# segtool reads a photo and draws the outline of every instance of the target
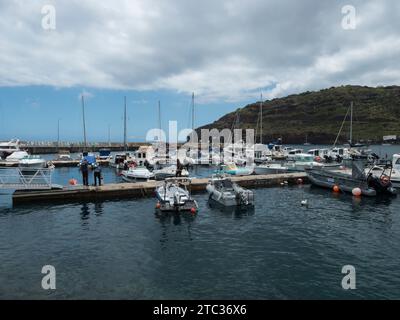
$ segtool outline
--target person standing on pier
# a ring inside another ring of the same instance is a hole
[[[182,174],[183,166],[180,161],[181,160],[177,159],[177,166],[176,173],[176,177],[182,177]]]
[[[99,186],[103,185],[102,184],[101,179],[102,181],[102,170],[100,165],[97,165],[95,169],[94,170],[94,185],[97,186],[97,179],[99,183]]]
[[[89,172],[88,161],[85,159],[84,159],[80,167],[80,170],[82,174],[83,184],[85,186],[89,186],[89,177],[88,170]]]

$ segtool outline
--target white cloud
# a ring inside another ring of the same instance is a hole
[[[357,13],[357,30],[346,31],[341,28],[341,8],[347,1],[323,1],[313,0],[293,1],[275,0],[223,1],[205,0],[201,2],[192,0],[125,0],[100,2],[92,0],[46,1],[0,0],[1,19],[0,24],[0,86],[47,85],[58,87],[82,86],[88,88],[151,90],[168,89],[188,93],[195,91],[201,102],[220,100],[229,101],[240,101],[259,96],[261,90],[269,98],[296,92],[350,83],[372,85],[398,84],[400,79],[399,45],[400,3],[394,0],[372,1],[352,1]],[[41,29],[41,7],[52,3],[56,7],[57,27],[54,31]]]

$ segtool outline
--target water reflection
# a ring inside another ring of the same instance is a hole
[[[223,215],[230,216],[235,219],[241,219],[244,217],[250,216],[255,214],[255,206],[250,206],[246,207],[242,206],[232,206],[230,207],[224,206],[217,202],[212,200],[209,200],[207,204],[208,208],[215,212],[222,213]]]
[[[81,219],[84,220],[84,221],[89,219],[90,211],[89,207],[87,203],[83,203],[81,209]]]
[[[97,202],[95,202],[94,209],[96,215],[102,215],[104,212],[104,203],[99,201]]]

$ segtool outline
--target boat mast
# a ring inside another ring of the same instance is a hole
[[[353,134],[353,101],[351,102],[350,111],[350,137],[349,144],[350,142],[350,147],[352,146]]]
[[[159,100],[158,103],[158,127],[159,131],[158,140],[159,144],[161,140],[161,134],[162,136],[161,130],[162,132],[161,117],[161,104]]]
[[[124,150],[126,153],[127,149],[127,108],[126,95],[124,98]]]
[[[109,123],[108,128],[108,144],[110,148],[111,146],[111,126]]]
[[[86,129],[85,112],[85,111],[84,94],[81,95],[82,102],[82,106],[83,122],[84,138],[84,147],[86,150],[87,146],[87,140]]]
[[[263,96],[261,92],[260,110],[260,144],[264,143],[263,142]]]
[[[57,135],[57,151],[59,151],[60,145],[60,117],[58,120]]]
[[[194,91],[192,94],[192,129],[194,132],[195,122],[195,110],[194,95]]]

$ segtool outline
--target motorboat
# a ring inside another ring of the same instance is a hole
[[[254,147],[254,162],[257,163],[264,163],[264,162],[272,160],[272,153],[265,144],[255,144]]]
[[[267,163],[256,166],[254,169],[255,174],[260,175],[274,174],[285,173],[288,171],[288,167],[285,166],[279,163]]]
[[[25,151],[16,151],[14,152],[6,158],[6,161],[9,162],[18,162],[24,158],[28,157],[30,155]]]
[[[167,178],[169,178],[176,177],[177,173],[177,166],[175,165],[171,165],[171,166],[156,170],[153,170],[153,174],[154,174],[156,180],[163,180]],[[182,169],[181,176],[183,177],[187,177],[189,176],[189,172],[185,169]]]
[[[290,171],[305,171],[305,169],[309,168],[318,167],[322,167],[323,165],[322,163],[315,161],[314,156],[313,156],[309,154],[302,153],[298,153],[290,157],[289,159],[290,160],[285,163],[285,167],[287,167],[289,172]]]
[[[399,189],[400,187],[400,154],[394,154],[392,158],[391,162],[385,164],[373,165],[372,168],[368,168],[367,167],[366,172],[370,171],[374,176],[380,177],[382,174],[388,176],[394,188]]]
[[[239,167],[234,163],[229,163],[231,164],[226,164],[221,166],[221,168],[217,173],[227,174],[231,175],[240,176],[245,176],[252,175],[254,172],[254,166]]]
[[[226,176],[222,175],[213,175],[208,184],[206,189],[209,195],[209,200],[214,201],[221,205],[225,207],[242,206],[254,206],[254,193],[251,191],[243,188],[239,186]]]
[[[140,146],[138,150],[134,153],[135,160],[139,166],[143,166],[147,163],[151,165],[154,165],[155,163],[154,159],[156,155],[155,150],[152,146]]]
[[[379,194],[384,194],[395,195],[396,191],[393,186],[388,177],[382,173],[379,177],[373,174],[371,171],[365,172],[365,165],[364,161],[353,159],[351,168],[349,169],[345,167],[335,168],[318,167],[308,168],[305,170],[311,183],[318,186],[326,188],[340,190],[345,192],[353,193],[357,188],[361,195],[370,196],[375,196]]]
[[[134,156],[127,152],[128,153],[120,154],[115,154],[112,158],[109,165],[112,167],[120,170],[124,170],[125,168],[125,164],[132,162],[136,161],[135,160]]]
[[[107,161],[111,159],[112,158],[111,154],[111,150],[107,149],[102,149],[100,150],[99,151],[99,155],[98,159],[103,161]]]
[[[187,190],[187,185],[191,183],[191,180],[186,178],[172,178],[170,179],[166,179],[164,183],[158,186],[155,191],[158,202],[156,207],[158,211],[165,212],[182,212],[189,211],[193,214],[197,212],[198,208],[197,202],[192,198],[190,193],[188,189]]]
[[[69,151],[67,150],[61,150],[58,154],[56,160],[59,161],[71,161],[72,159]]]
[[[127,170],[122,171],[121,175],[123,180],[128,182],[145,181],[149,181],[147,180],[152,179],[156,176],[155,175],[145,167],[141,166],[137,167],[132,166]]]
[[[20,151],[19,145],[20,141],[17,139],[13,139],[7,142],[0,142],[0,158],[5,158],[17,151]]]
[[[46,162],[46,161],[39,156],[36,156],[30,155],[25,157],[19,161],[19,168],[23,171],[27,171],[37,169],[41,169],[46,168],[47,163]]]

